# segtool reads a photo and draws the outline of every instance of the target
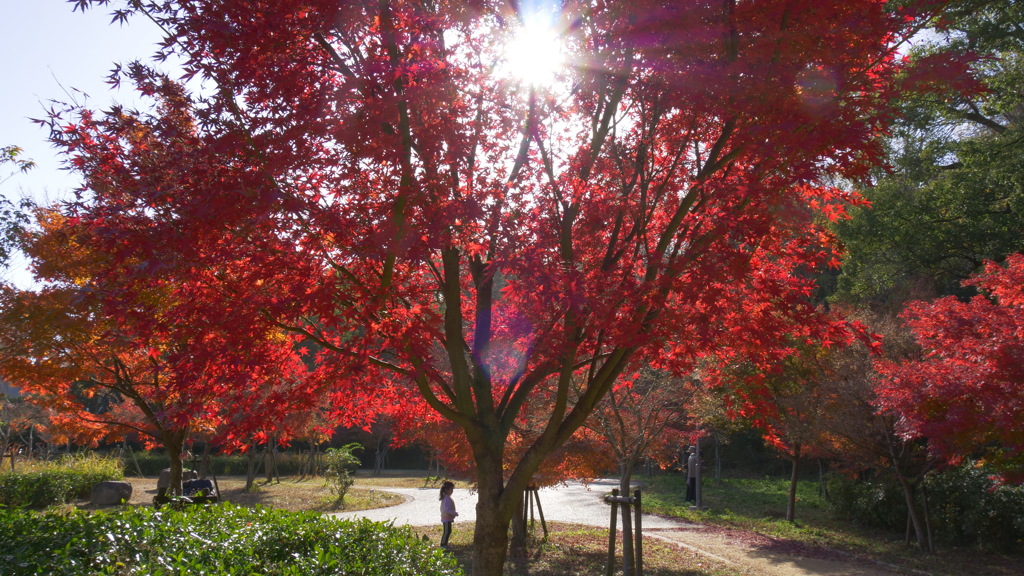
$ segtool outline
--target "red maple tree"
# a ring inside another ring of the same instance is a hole
[[[38,210],[37,229],[22,245],[33,266],[38,285],[24,291],[5,286],[0,291],[0,347],[5,352],[0,360],[0,373],[30,400],[53,409],[51,420],[68,436],[82,442],[119,438],[134,432],[167,450],[171,470],[170,487],[173,494],[180,489],[181,455],[188,437],[197,433],[217,437],[226,444],[238,444],[236,439],[267,428],[287,438],[288,430],[279,415],[307,405],[289,392],[303,382],[305,368],[297,359],[292,336],[275,329],[260,335],[249,332],[244,349],[225,345],[239,326],[227,327],[173,315],[175,301],[189,292],[187,283],[150,282],[144,290],[107,292],[95,281],[94,274],[113,265],[102,251],[93,250],[90,230],[54,211]],[[239,410],[247,413],[246,419],[232,419]]]
[[[880,406],[901,415],[901,432],[912,438],[926,438],[932,454],[954,465],[969,456],[984,456],[1015,481],[1024,478],[1024,315],[1024,255],[1015,254],[1007,257],[1005,265],[988,262],[984,272],[965,283],[978,288],[981,293],[964,302],[952,296],[931,301],[918,301],[908,304],[903,315],[923,352],[920,358],[898,362],[879,362],[878,367],[885,378],[878,388]]]
[[[638,463],[645,459],[653,460],[666,468],[679,458],[680,450],[689,444],[694,432],[695,425],[688,413],[688,404],[693,400],[696,386],[694,381],[649,369],[644,369],[628,378],[623,378],[609,393],[584,426],[601,438],[620,476],[619,490],[624,494],[631,494],[631,479]]]
[[[53,116],[55,132],[85,180],[81,200],[68,208],[113,261],[135,261],[135,267],[117,266],[97,279],[128,293],[160,277],[203,277],[207,287],[175,302],[175,315],[243,318],[235,347],[262,321],[291,331],[320,345],[313,388],[332,387],[341,417],[422,403],[459,427],[471,450],[479,491],[473,572],[495,575],[503,571],[509,522],[544,459],[568,442],[620,377],[643,363],[682,373],[719,347],[724,331],[743,326],[751,346],[781,326],[802,325],[802,336],[824,339],[832,328],[807,303],[807,271],[832,259],[816,216],[838,217],[853,194],[818,184],[825,173],[860,177],[880,156],[878,136],[886,127],[900,63],[894,47],[925,17],[876,0],[562,2],[551,11],[567,64],[554,72],[557,85],[539,85],[508,72],[506,46],[534,22],[527,5],[500,1],[148,0],[119,13],[145,12],[168,31],[163,50],[181,56],[186,76],[200,80],[197,95],[137,62],[122,71],[156,103],[152,111]],[[521,450],[509,453],[514,433],[527,417],[542,424]],[[942,3],[900,2],[920,8]],[[81,7],[106,0],[73,0]]]

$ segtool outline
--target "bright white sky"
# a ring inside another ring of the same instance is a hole
[[[0,70],[0,146],[17,145],[25,150],[24,157],[35,161],[38,166],[27,174],[17,174],[0,185],[0,192],[12,199],[27,195],[42,202],[64,198],[77,183],[73,176],[61,170],[59,159],[46,140],[47,130],[31,122],[30,118],[44,118],[49,100],[69,101],[68,93],[94,107],[105,108],[114,101],[128,104],[134,101],[129,85],[113,92],[104,81],[115,63],[141,59],[148,60],[161,36],[157,27],[146,19],[134,18],[126,27],[111,23],[110,12],[124,3],[114,0],[111,7],[72,12],[73,5],[64,0],[0,0]],[[12,173],[9,166],[0,167],[0,180]]]
[[[123,0],[113,0],[110,7],[73,12],[73,5],[64,0],[0,0],[0,77],[0,146],[17,145],[25,150],[23,158],[34,160],[38,166],[25,174],[18,173],[5,180],[12,172],[10,165],[0,166],[0,193],[13,201],[28,195],[42,205],[70,197],[70,192],[78,183],[74,176],[60,169],[60,159],[47,141],[47,130],[31,122],[29,118],[43,118],[50,100],[68,101],[71,97],[97,108],[106,108],[113,102],[131,104],[135,100],[128,84],[113,92],[104,80],[116,62],[126,63],[137,59],[148,60],[161,36],[157,27],[148,20],[134,17],[126,27],[111,23],[110,11],[123,5]],[[15,263],[9,274],[20,286],[27,275],[22,264]]]

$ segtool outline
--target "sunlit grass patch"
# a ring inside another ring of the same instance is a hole
[[[39,460],[29,460],[19,461],[13,471],[9,468],[0,469],[0,505],[9,506],[24,506],[36,508],[65,503],[78,499],[88,498],[94,485],[104,480],[119,480],[124,476],[120,460],[91,453],[84,453],[77,455],[69,455],[53,461]]]
[[[532,530],[525,550],[511,551],[505,568],[504,576],[568,576],[605,574],[608,557],[608,529],[549,522],[549,538],[544,539],[539,523]],[[644,538],[644,574],[651,576],[734,576],[740,574],[691,551],[651,538]],[[475,524],[471,522],[457,523],[450,542],[450,550],[468,574],[472,572],[473,532]],[[441,530],[439,526],[417,528],[416,532],[436,544],[440,540]],[[621,534],[617,546],[616,573],[621,573]]]
[[[784,515],[790,480],[784,478],[724,479],[719,483],[707,477],[702,486],[702,508],[698,510],[685,501],[685,480],[679,474],[657,476],[645,479],[644,498],[645,511],[707,525],[748,531],[774,539],[789,541],[838,551],[890,565],[941,575],[957,575],[970,573],[1000,575],[1020,574],[1024,559],[984,553],[976,550],[940,548],[938,554],[922,554],[915,546],[905,544],[904,534],[874,528],[869,528],[835,517],[829,510],[826,502],[819,494],[819,483],[812,481],[798,482],[795,522],[787,522]]]

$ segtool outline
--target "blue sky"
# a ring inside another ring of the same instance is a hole
[[[0,193],[13,200],[28,196],[42,205],[67,198],[78,182],[74,176],[60,169],[60,158],[46,140],[47,130],[31,122],[30,118],[43,118],[50,100],[69,101],[69,92],[76,100],[97,108],[105,108],[114,102],[130,104],[135,100],[127,85],[114,92],[104,81],[116,62],[127,62],[138,59],[148,60],[161,37],[158,28],[146,19],[134,18],[126,27],[111,23],[110,11],[124,4],[122,0],[113,0],[110,7],[73,12],[73,5],[64,0],[0,0],[0,97],[0,146],[18,145],[26,151],[24,157],[35,161],[38,167],[24,174],[13,172],[9,165],[0,166]],[[17,260],[6,274],[6,278],[23,287],[31,280],[23,262]]]
[[[110,23],[110,11],[124,4],[121,0],[113,0],[111,7],[72,12],[73,5],[64,0],[0,0],[0,89],[0,146],[15,145],[25,148],[25,157],[37,162],[37,168],[26,174],[17,174],[0,184],[0,193],[12,199],[28,195],[42,203],[66,198],[77,182],[73,176],[61,170],[59,157],[46,141],[47,131],[28,119],[43,117],[49,100],[68,101],[70,92],[79,102],[84,101],[93,107],[107,108],[113,101],[128,104],[135,101],[128,85],[114,92],[103,82],[115,63],[149,58],[160,36],[158,28],[147,20],[135,18],[126,27]],[[12,173],[8,165],[0,168],[0,181]]]

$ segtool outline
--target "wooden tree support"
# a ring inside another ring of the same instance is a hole
[[[620,489],[613,489],[611,495],[605,497],[605,501],[611,504],[611,520],[609,536],[609,546],[607,572],[607,576],[613,576],[615,561],[615,548],[617,528],[617,510],[621,506],[623,511],[622,515],[623,523],[623,551],[624,555],[623,568],[623,576],[643,576],[642,543],[642,515],[641,494],[640,490],[634,490],[634,497],[620,496]],[[629,514],[632,506],[634,514]]]
[[[119,450],[119,457],[122,462],[125,462],[125,453],[130,458],[130,462],[134,465],[134,469],[137,476],[141,478],[144,477],[139,464],[133,450],[125,438]]]
[[[530,485],[524,493],[523,520],[523,524],[525,527],[528,518],[532,529],[535,522],[534,511],[534,502],[536,507],[540,519],[545,540],[549,534],[541,505],[538,486]]]

